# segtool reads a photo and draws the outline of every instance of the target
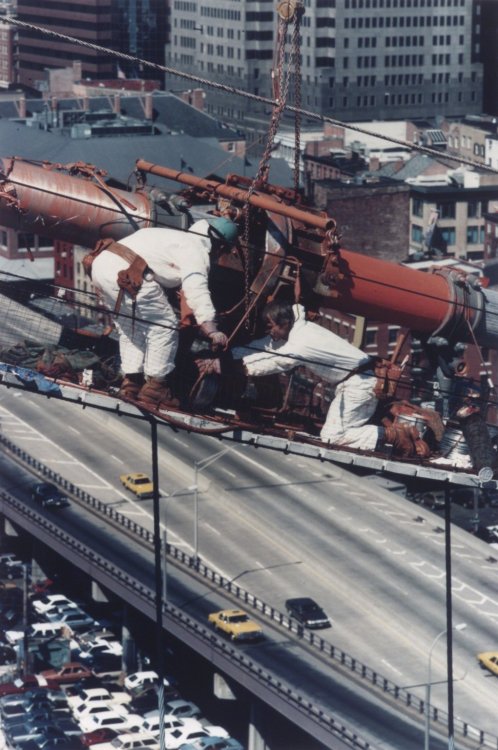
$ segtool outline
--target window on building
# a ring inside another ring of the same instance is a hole
[[[424,204],[422,200],[418,198],[413,198],[412,201],[412,214],[416,216],[422,217],[423,215],[423,208]]]
[[[437,209],[439,212],[439,217],[442,219],[455,218],[456,212],[455,201],[447,201],[438,204]]]
[[[411,236],[412,241],[416,243],[422,243],[423,239],[423,231],[422,227],[416,225],[412,225]]]
[[[456,237],[455,228],[446,227],[441,229],[441,235],[444,241],[446,242],[447,246],[454,245],[456,241]]]
[[[365,335],[365,346],[375,346],[377,343],[377,336],[378,330],[376,329],[370,329],[370,328],[366,330]]]

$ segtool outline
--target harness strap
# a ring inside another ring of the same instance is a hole
[[[126,246],[111,239],[105,239],[98,242],[94,250],[86,255],[83,260],[83,264],[85,271],[90,278],[92,278],[92,265],[95,259],[104,251],[108,251],[118,255],[124,259],[129,263],[128,267],[118,272],[117,281],[119,288],[119,292],[115,303],[114,314],[118,315],[125,291],[131,296],[133,304],[133,321],[135,317],[135,308],[136,298],[143,282],[144,275],[148,269],[147,263],[142,257]]]

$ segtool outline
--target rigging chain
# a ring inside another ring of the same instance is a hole
[[[248,200],[258,187],[268,180],[269,164],[280,122],[283,112],[286,107],[291,77],[291,66],[285,67],[285,49],[289,23],[294,22],[292,41],[291,63],[294,67],[295,97],[296,105],[300,107],[301,97],[301,84],[300,21],[305,8],[300,0],[281,0],[277,7],[278,17],[277,42],[275,54],[275,66],[273,72],[273,94],[276,104],[272,112],[265,149],[260,161],[257,172],[248,189],[244,211],[244,245],[245,287],[244,291],[246,316],[246,328],[249,329],[250,323],[248,314],[250,309],[250,254],[249,233],[251,208]],[[296,193],[299,187],[300,115],[296,112],[295,120],[296,158],[294,181]]]

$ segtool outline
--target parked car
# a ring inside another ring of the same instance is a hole
[[[58,684],[55,682],[47,679],[38,674],[29,674],[10,682],[0,683],[0,699],[5,696],[9,695],[22,694],[34,688],[40,688],[44,689],[53,688],[58,688]]]
[[[139,732],[122,734],[111,740],[103,743],[94,745],[94,750],[159,750],[160,746],[157,738],[146,732],[140,731]]]
[[[52,717],[43,721],[24,721],[9,727],[7,732],[8,738],[13,745],[33,739],[41,739],[45,737],[55,738],[69,736],[79,736],[81,732],[78,725],[70,719],[55,722]]]
[[[90,732],[97,729],[108,727],[114,729],[121,730],[121,733],[133,731],[138,731],[141,727],[143,723],[143,718],[137,714],[129,714],[124,716],[116,711],[109,711],[109,712],[87,716],[83,717],[80,722],[80,726],[83,732]]]
[[[154,485],[148,475],[141,473],[120,474],[120,480],[124,487],[133,493],[140,499],[144,499],[153,497],[154,491]]]
[[[489,670],[492,674],[498,675],[498,651],[489,651],[487,652],[482,652],[477,654],[477,658],[481,668]]]
[[[201,722],[196,718],[181,718],[171,714],[165,714],[163,720],[164,730],[169,731],[180,728],[203,729]],[[159,711],[157,710],[145,713],[142,730],[148,732],[158,738],[160,731]]]
[[[103,727],[89,732],[82,733],[80,736],[80,741],[83,746],[88,747],[93,746],[97,744],[101,744],[105,742],[109,742],[113,739],[120,736],[119,730],[112,729],[107,727]]]
[[[117,714],[121,716],[127,717],[129,713],[125,705],[112,705],[107,702],[99,701],[101,702],[82,703],[72,707],[72,713],[75,719],[80,723],[88,717],[92,717],[110,714]]]
[[[218,631],[228,636],[234,641],[252,641],[260,639],[263,633],[262,628],[250,618],[244,611],[236,609],[228,609],[209,614],[208,619],[209,623]]]
[[[81,746],[78,738],[62,736],[50,738],[45,736],[37,740],[29,740],[17,745],[18,750],[81,750]]]
[[[286,609],[290,617],[296,620],[305,627],[312,629],[317,629],[330,627],[331,623],[329,618],[321,607],[310,597],[289,598],[285,603]]]
[[[12,646],[8,645],[0,644],[0,665],[5,666],[3,665],[15,664],[17,661],[17,652]]]
[[[90,663],[92,666],[94,673],[102,680],[109,680],[118,679],[122,674],[122,657],[112,654],[107,654],[103,653],[95,656]]]
[[[54,622],[41,622],[37,623],[33,623],[27,627],[26,633],[29,639],[50,639],[61,635],[66,627],[64,623]],[[25,630],[8,630],[4,632],[4,637],[7,643],[14,645],[24,638]]]
[[[144,690],[146,687],[157,686],[159,682],[159,676],[155,671],[150,670],[146,671],[140,671],[127,675],[124,681],[124,687],[131,691]],[[170,684],[170,682],[165,679],[165,684]]]
[[[69,662],[56,669],[43,670],[40,674],[44,678],[52,683],[61,684],[70,684],[83,679],[89,678],[94,676],[93,671],[86,666],[78,662]]]
[[[78,605],[63,594],[48,594],[31,599],[31,607],[36,614],[41,615],[55,607],[59,609],[62,608],[78,608]]]
[[[115,642],[115,645],[105,642],[100,643],[94,643],[81,647],[77,643],[75,648],[72,652],[72,657],[86,664],[93,664],[95,660],[100,660],[104,657],[114,657],[121,666],[122,655],[122,647],[119,642]]]
[[[97,703],[106,703],[109,705],[125,705],[131,703],[131,696],[124,691],[118,692],[111,692],[105,688],[82,688],[75,694],[68,696],[67,701],[71,710],[72,711],[80,705],[91,705]]]
[[[143,715],[158,708],[158,687],[152,687],[136,694],[130,695],[131,699],[130,708],[133,712],[139,713]],[[175,687],[170,689],[166,688],[165,693],[165,700],[180,697]]]
[[[45,615],[45,619],[48,621],[57,621],[65,624],[75,631],[84,630],[95,625],[95,621],[92,617],[82,610],[70,607],[61,609],[50,615]]]
[[[185,744],[181,745],[179,750],[244,750],[244,746],[235,739],[231,737],[226,738],[218,737],[202,737]]]
[[[178,718],[198,718],[202,715],[201,711],[197,705],[190,701],[182,699],[176,699],[165,702],[164,709],[165,715],[172,715]]]
[[[68,507],[70,503],[69,499],[56,485],[46,482],[35,484],[32,488],[32,499],[38,503],[44,508],[56,509],[61,508]]]
[[[93,628],[77,635],[77,638],[81,646],[83,647],[87,644],[95,642],[113,642],[117,641],[120,642],[120,638],[111,630],[104,628]]]
[[[15,559],[9,559],[0,563],[0,578],[11,580],[23,578],[24,575],[25,565],[21,560]]]
[[[209,737],[208,733],[203,729],[192,729],[188,727],[181,727],[166,731],[164,736],[165,742],[165,748],[168,750],[177,750],[181,745],[195,740],[201,738]]]

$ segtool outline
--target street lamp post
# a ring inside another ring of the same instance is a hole
[[[168,544],[167,537],[167,515],[166,511],[167,507],[167,501],[171,499],[185,494],[189,494],[194,491],[197,492],[197,485],[190,485],[190,486],[176,490],[172,493],[167,495],[163,495],[166,502],[165,507],[163,530],[162,538],[163,552],[163,598],[165,602],[167,599],[167,548]]]
[[[424,750],[429,750],[430,740],[430,706],[431,684],[432,676],[431,671],[432,653],[434,648],[440,639],[448,633],[448,629],[445,629],[436,636],[431,645],[428,658],[428,673],[426,686],[425,705],[425,735]],[[466,627],[466,623],[460,623],[453,627],[453,630],[460,631],[464,630]],[[448,690],[450,687],[449,683],[452,679],[452,675],[448,675]],[[449,747],[451,750],[452,737],[450,734]]]
[[[194,513],[194,565],[197,567],[199,561],[198,548],[198,478],[198,474],[210,465],[216,461],[228,452],[234,450],[234,447],[227,447],[203,459],[194,461]]]

